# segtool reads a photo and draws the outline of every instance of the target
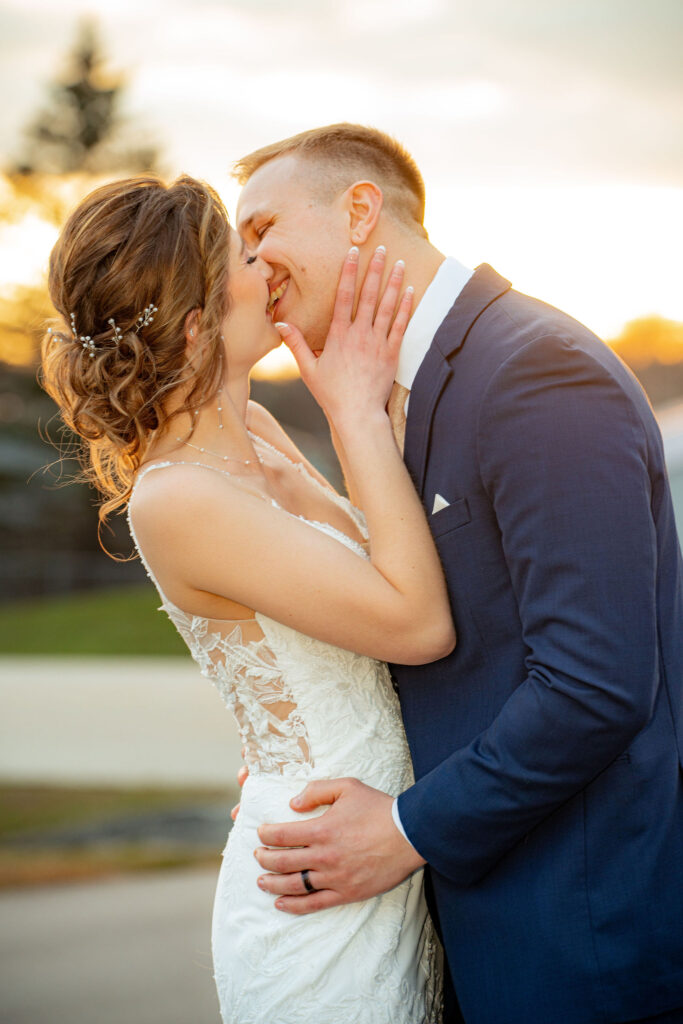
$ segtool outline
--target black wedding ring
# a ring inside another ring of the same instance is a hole
[[[312,884],[309,878],[310,873],[309,869],[305,869],[300,872],[303,884],[305,888],[308,893],[313,893],[318,891]]]

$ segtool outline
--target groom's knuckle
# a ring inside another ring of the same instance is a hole
[[[309,843],[318,839],[324,830],[324,825],[320,820],[313,819],[306,822],[307,840]]]
[[[312,828],[311,835],[312,840],[322,845],[326,844],[330,840],[331,834],[329,826],[322,822],[321,822]]]
[[[334,851],[331,849],[323,846],[318,853],[316,858],[321,868],[331,868],[334,864]]]

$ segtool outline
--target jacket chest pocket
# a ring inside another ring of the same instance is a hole
[[[471,521],[470,509],[466,497],[456,500],[429,517],[430,528],[435,540],[465,525]]]

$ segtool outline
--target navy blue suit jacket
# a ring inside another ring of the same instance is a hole
[[[649,1016],[683,1004],[683,572],[660,434],[646,397],[630,372],[597,337],[565,314],[517,292],[488,266],[482,266],[468,283],[438,331],[411,390],[404,457],[429,515],[437,492],[451,504],[429,517],[449,586],[458,639],[453,655],[427,666],[393,666],[418,781],[399,798],[399,812],[409,838],[428,862],[435,904],[456,991],[467,1024],[603,1024]]]

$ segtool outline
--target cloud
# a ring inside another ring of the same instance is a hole
[[[618,181],[683,185],[683,74],[679,43],[683,30],[683,4],[678,0],[657,0],[649,6],[629,0],[573,0],[565,5],[541,0],[421,0],[347,0],[336,5],[300,0],[198,0],[191,9],[181,0],[89,0],[87,7],[100,15],[106,47],[114,63],[131,71],[129,107],[166,132],[174,161],[191,147],[207,153],[207,166],[214,167],[220,151],[229,158],[259,144],[317,124],[343,119],[375,124],[401,137],[427,167],[446,163],[455,180],[466,182]],[[72,36],[75,16],[85,8],[85,0],[6,0],[0,10],[0,88],[19,99],[0,114],[0,143],[5,149],[37,104],[38,82],[45,82]]]

